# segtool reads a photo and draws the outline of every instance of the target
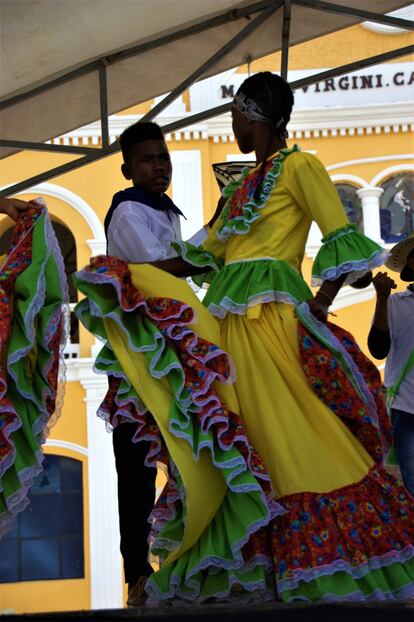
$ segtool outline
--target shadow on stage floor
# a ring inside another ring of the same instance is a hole
[[[211,605],[195,606],[167,606],[155,608],[148,608],[113,610],[82,611],[58,613],[5,615],[0,617],[0,622],[121,622],[129,620],[137,620],[145,622],[231,622],[391,622],[414,622],[414,603],[401,602],[397,603],[376,603],[314,604],[310,605],[300,604]]]

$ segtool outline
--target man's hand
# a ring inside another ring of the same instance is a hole
[[[7,215],[15,221],[17,220],[20,211],[22,211],[30,207],[29,203],[13,198],[0,198],[0,213]]]
[[[388,299],[391,293],[391,289],[396,289],[397,285],[392,278],[388,276],[387,272],[378,272],[372,280],[372,282],[376,290],[377,298],[384,301]]]

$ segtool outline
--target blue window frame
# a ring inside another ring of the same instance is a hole
[[[42,472],[38,475],[30,492],[30,505],[17,516],[12,530],[5,534],[0,542],[0,582],[5,583],[27,581],[78,578],[84,578],[83,506],[82,463],[74,459],[48,454],[44,459]]]

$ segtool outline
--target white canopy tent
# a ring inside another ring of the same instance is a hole
[[[341,6],[330,1],[307,0],[94,0],[0,0],[2,25],[0,80],[1,139],[0,156],[4,157],[21,149],[47,150],[77,154],[82,157],[17,184],[0,194],[9,194],[116,152],[119,148],[118,142],[109,144],[107,116],[171,90],[170,95],[151,110],[146,119],[153,118],[195,81],[282,49],[282,74],[287,75],[288,47],[367,20],[412,29],[414,23],[384,15],[410,3],[395,0],[343,0]],[[47,141],[100,118],[102,127],[102,148],[44,144]],[[296,87],[408,54],[413,50],[406,47],[299,80]],[[229,104],[182,119],[166,129],[170,131],[216,115],[228,109]]]

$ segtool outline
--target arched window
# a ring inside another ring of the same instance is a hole
[[[406,172],[395,175],[379,185],[384,191],[380,199],[380,214],[381,236],[384,241],[390,243],[394,243],[406,238],[414,232],[414,173]]]
[[[74,237],[70,230],[65,225],[52,220],[52,225],[56,235],[63,257],[69,292],[69,299],[71,303],[75,303],[79,300],[76,288],[73,283],[72,276],[77,268],[77,261],[76,242]],[[10,247],[13,231],[13,227],[9,227],[0,238],[0,255],[7,253]],[[73,343],[79,343],[79,323],[72,312],[71,317],[70,336]]]
[[[358,188],[348,183],[336,183],[335,187],[339,195],[347,216],[351,223],[356,225],[359,230],[363,233],[363,213],[360,199],[357,193]]]
[[[82,462],[74,459],[47,454],[43,463],[44,469],[37,477],[30,493],[30,505],[16,517],[12,530],[5,534],[0,542],[0,583],[75,578],[84,578],[83,505]]]

